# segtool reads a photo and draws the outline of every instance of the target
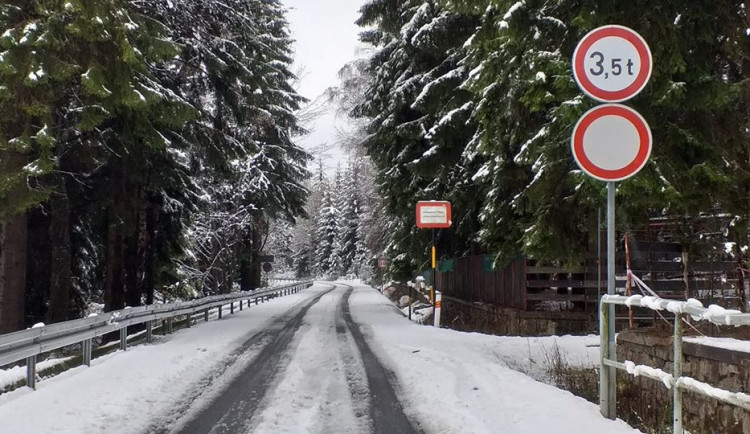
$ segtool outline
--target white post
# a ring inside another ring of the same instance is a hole
[[[435,295],[434,316],[434,326],[438,328],[440,327],[441,305],[441,303],[442,295],[440,291],[435,291]]]
[[[682,341],[683,328],[682,323],[682,314],[676,312],[675,316],[674,339],[673,347],[674,353],[674,358],[673,377],[675,381],[679,380],[682,375],[683,362]],[[683,434],[682,417],[683,410],[681,389],[675,384],[673,387],[673,434]]]

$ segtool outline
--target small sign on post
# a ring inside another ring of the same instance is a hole
[[[416,209],[416,217],[417,227],[423,229],[432,229],[431,265],[432,273],[431,302],[433,302],[433,318],[436,314],[436,309],[432,295],[436,289],[436,283],[437,277],[436,273],[437,257],[435,237],[435,229],[449,228],[452,224],[451,215],[451,206],[450,202],[444,201],[418,201]]]
[[[417,203],[416,214],[417,227],[420,228],[436,229],[443,228],[449,228],[451,225],[451,206],[450,202],[444,201],[421,201]]]

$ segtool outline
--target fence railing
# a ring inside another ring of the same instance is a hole
[[[737,326],[742,325],[750,325],[750,314],[734,310],[728,310],[714,304],[706,308],[697,300],[679,301],[639,295],[628,296],[610,295],[602,295],[598,318],[603,327],[600,331],[601,346],[600,353],[600,407],[602,415],[611,419],[616,418],[615,370],[619,369],[633,376],[641,376],[661,382],[666,387],[673,390],[673,434],[683,434],[682,419],[682,391],[686,390],[733,405],[750,410],[750,395],[742,392],[733,392],[718,388],[690,377],[682,376],[683,354],[682,346],[683,324],[686,314],[696,321],[703,320],[719,325]],[[644,365],[637,365],[630,361],[620,362],[616,360],[615,342],[608,342],[608,328],[610,311],[607,305],[639,306],[657,311],[667,311],[675,315],[673,344],[674,352],[673,370],[671,374],[659,369]]]
[[[37,358],[40,354],[82,342],[83,363],[90,367],[92,354],[92,339],[120,330],[120,350],[127,350],[127,326],[146,323],[146,340],[150,343],[153,339],[153,321],[165,320],[165,333],[172,333],[173,319],[177,316],[188,316],[187,326],[191,327],[193,314],[202,313],[204,320],[208,321],[211,309],[217,309],[218,318],[222,318],[222,312],[225,305],[229,304],[230,313],[234,313],[235,304],[239,302],[239,310],[243,310],[243,303],[265,301],[271,298],[298,292],[313,285],[311,280],[280,286],[265,288],[250,292],[241,292],[207,297],[190,301],[134,307],[83,318],[15,332],[0,336],[0,367],[26,359],[27,375],[27,387],[36,388],[36,368]]]

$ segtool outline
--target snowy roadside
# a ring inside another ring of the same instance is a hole
[[[126,433],[145,432],[155,427],[152,423],[180,406],[180,402],[194,400],[195,391],[201,391],[205,388],[217,389],[231,380],[233,363],[254,356],[250,351],[235,360],[230,356],[249,336],[263,329],[266,324],[285,312],[292,306],[310,299],[325,289],[326,285],[316,285],[297,294],[274,299],[266,303],[189,329],[183,329],[170,336],[158,337],[154,344],[133,347],[125,352],[120,351],[95,359],[90,368],[78,367],[39,383],[36,392],[26,388],[0,395],[0,418],[3,432],[19,434],[30,433]],[[212,377],[218,371],[224,371],[225,375],[208,386],[202,380]],[[173,414],[163,424],[170,423],[181,415]]]
[[[15,366],[10,368],[0,370],[0,391],[9,386],[14,385],[26,378],[26,366]],[[37,368],[39,372],[65,363],[70,360],[74,359],[74,357],[67,357],[63,358],[54,358],[37,363]]]
[[[589,346],[596,340],[592,337],[508,338],[420,326],[403,317],[386,297],[369,287],[359,286],[351,297],[352,313],[383,363],[393,371],[400,383],[404,408],[408,415],[421,422],[427,433],[535,433],[544,432],[567,433],[626,433],[639,432],[623,422],[606,420],[599,413],[597,406],[570,393],[537,381],[511,368],[524,365],[531,375],[540,375],[547,370],[543,365],[555,344],[570,364],[592,365],[598,349]]]

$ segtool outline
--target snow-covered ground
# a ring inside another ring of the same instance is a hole
[[[391,302],[380,293],[360,288],[351,296],[352,315],[363,327],[365,334],[371,336],[371,345],[384,364],[395,373],[402,387],[405,412],[410,416],[418,419],[428,433],[615,433],[638,432],[621,421],[610,421],[601,417],[597,406],[570,393],[539,382],[507,366],[529,366],[529,371],[542,373],[548,355],[557,344],[571,364],[591,364],[598,350],[586,347],[593,342],[592,337],[557,337],[535,339],[498,337],[416,325],[401,316]]]
[[[404,412],[429,433],[622,433],[635,431],[621,421],[608,421],[599,415],[597,406],[571,394],[539,382],[511,368],[515,367],[536,376],[543,376],[547,361],[557,347],[571,365],[593,365],[596,359],[595,337],[507,338],[440,329],[414,324],[402,316],[388,299],[372,289],[358,284],[350,298],[351,313],[375,354],[396,376]],[[184,415],[179,408],[202,406],[215,395],[261,350],[255,347],[236,355],[236,350],[251,336],[296,305],[305,303],[331,286],[317,284],[310,289],[189,329],[181,330],[150,345],[143,345],[95,359],[91,368],[80,367],[39,383],[38,391],[24,389],[0,395],[0,433],[129,433],[146,432],[170,425]],[[341,292],[325,295],[306,315],[279,369],[283,373],[268,392],[251,432],[359,432],[366,424],[359,401],[346,402],[347,393],[366,395],[366,379],[354,367],[361,363],[357,349],[348,336],[336,333],[336,309]],[[342,418],[335,427],[321,415],[356,415]],[[209,392],[198,397],[196,390]]]

